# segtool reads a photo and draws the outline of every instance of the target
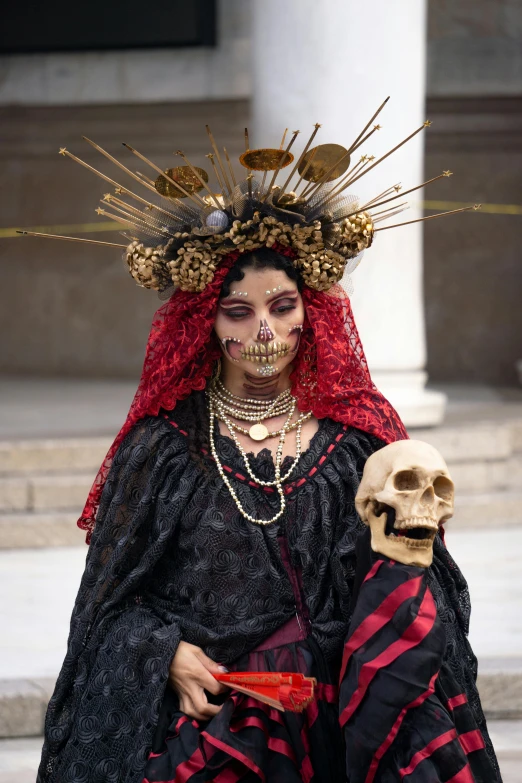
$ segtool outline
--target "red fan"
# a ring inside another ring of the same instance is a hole
[[[282,711],[301,712],[314,700],[314,688],[317,679],[298,673],[280,672],[233,672],[224,674],[214,674],[215,679],[237,691],[250,695],[262,702]]]

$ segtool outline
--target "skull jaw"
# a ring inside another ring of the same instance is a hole
[[[373,551],[399,563],[425,568],[431,566],[433,559],[433,539],[428,539],[422,542],[422,546],[417,540],[413,543],[405,537],[386,535],[386,530],[388,515],[384,512],[378,517],[369,506],[367,512],[369,525],[371,530],[371,547]]]

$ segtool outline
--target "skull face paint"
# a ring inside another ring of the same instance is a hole
[[[241,384],[250,391],[256,386],[255,379],[259,377],[258,388],[269,389],[269,383],[277,383],[277,379],[289,366],[298,350],[302,326],[305,316],[303,303],[296,281],[290,279],[283,270],[268,268],[257,269],[246,267],[241,282],[230,287],[230,292],[219,301],[214,329],[222,349],[226,372],[242,373]]]
[[[303,328],[303,324],[297,324],[290,327],[288,337],[289,347],[290,345],[289,352],[292,354],[296,354],[299,347],[302,332]]]
[[[275,335],[270,328],[266,320],[263,319],[260,323],[260,328],[257,337],[257,341],[262,342],[267,342],[274,339]]]
[[[371,455],[366,462],[361,483],[355,501],[359,516],[371,529],[371,545],[373,550],[401,563],[423,567],[430,567],[433,557],[433,542],[440,525],[452,517],[454,508],[454,486],[444,459],[436,449],[423,441],[405,440],[390,444]]]
[[[230,336],[222,338],[221,343],[222,348],[225,354],[229,358],[234,362],[239,362],[243,348],[243,343],[239,339]]]

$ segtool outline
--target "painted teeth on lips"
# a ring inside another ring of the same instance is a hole
[[[242,358],[258,364],[273,364],[280,358],[287,355],[290,349],[286,342],[272,342],[265,344],[248,346],[241,354]]]

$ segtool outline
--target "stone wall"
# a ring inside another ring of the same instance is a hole
[[[199,164],[208,147],[203,125],[209,121],[218,137],[236,154],[242,149],[241,129],[248,121],[251,80],[250,27],[251,0],[220,0],[217,48],[0,57],[0,161],[2,226],[69,226],[99,221],[94,212],[99,197],[106,189],[101,181],[55,153],[61,144],[109,173],[117,171],[80,140],[82,133],[95,139],[113,153],[121,153],[120,141],[127,140],[163,166],[173,162],[172,151],[181,147]],[[428,34],[428,115],[434,124],[426,135],[426,176],[432,176],[449,167],[456,174],[426,191],[427,200],[521,205],[522,145],[522,7],[519,0],[430,0]],[[101,377],[135,377],[140,367],[150,318],[159,301],[154,294],[139,290],[122,270],[117,250],[32,239],[0,239],[0,327],[4,336],[0,350],[0,372]],[[517,382],[513,363],[522,356],[522,265],[520,261],[521,215],[478,213],[425,223],[425,288],[429,375],[433,382],[477,382],[508,386]],[[394,124],[392,104],[382,125]],[[90,238],[110,239],[119,235],[89,234]]]
[[[522,6],[519,0],[429,0],[428,27],[428,97],[499,96],[522,96]]]
[[[456,173],[452,179],[436,183],[426,191],[426,199],[433,200],[518,206],[518,213],[507,214],[483,212],[425,223],[425,247],[424,283],[429,376],[435,382],[485,383],[496,385],[516,385],[515,360],[522,358],[522,268],[520,247],[522,238],[521,192],[522,170],[522,4],[517,0],[430,0],[428,22],[428,91],[427,114],[434,123],[426,137],[426,177],[434,176],[447,167]]]
[[[424,284],[429,376],[435,382],[478,383],[509,386],[517,383],[515,361],[522,357],[522,215],[491,213],[482,211],[425,222]],[[428,99],[427,115],[434,121],[426,137],[426,179],[448,168],[454,172],[454,176],[435,183],[426,190],[425,197],[431,201],[517,205],[521,205],[522,157],[522,98]]]
[[[217,46],[208,47],[111,51],[45,53],[0,56],[0,105],[61,106],[102,104],[161,103],[181,101],[245,98],[250,95],[250,9],[252,0],[217,0]],[[144,13],[153,13],[153,5],[150,11],[144,8]]]
[[[70,160],[57,154],[61,145],[120,182],[120,171],[81,139],[82,134],[93,139],[115,156],[123,158],[135,169],[145,168],[120,146],[125,140],[161,166],[175,165],[174,150],[182,148],[194,164],[209,167],[204,155],[210,149],[204,125],[209,122],[216,137],[235,160],[244,149],[243,129],[247,123],[248,104],[240,100],[173,104],[66,107],[0,107],[0,167],[2,223],[7,226],[44,226],[56,233],[76,233],[74,225],[104,222],[94,212],[100,198],[111,186]],[[138,288],[126,271],[118,249],[49,240],[21,237],[0,239],[0,333],[4,336],[0,344],[0,369],[1,373],[99,377],[136,377],[140,370],[152,313],[161,304],[156,293]],[[90,239],[125,242],[117,232],[84,235]]]
[[[104,377],[135,377],[140,368],[151,315],[160,302],[155,294],[138,289],[122,267],[118,250],[26,238],[0,239],[0,329],[8,337],[0,346],[0,371],[10,373]],[[115,155],[122,154],[121,141],[125,139],[163,166],[173,161],[172,150],[182,147],[195,163],[204,166],[207,144],[204,124],[209,121],[220,140],[237,156],[242,150],[241,128],[248,123],[248,101],[207,101],[176,104],[63,107],[0,107],[0,122],[3,138],[0,147],[0,173],[2,184],[2,223],[6,226],[68,226],[101,221],[94,213],[98,198],[108,189],[101,180],[56,153],[61,144],[117,179],[118,171],[81,140],[82,134],[95,139]],[[478,213],[429,222],[425,226],[425,264],[424,269],[429,375],[433,382],[474,382],[509,385],[516,383],[514,363],[522,354],[522,268],[520,250],[522,216]],[[426,177],[433,176],[446,167],[454,171],[456,176],[433,185],[425,195],[429,200],[520,204],[520,179],[522,171],[522,98],[484,99],[429,99],[427,113],[434,123],[427,134]],[[119,234],[87,234],[91,238],[119,241]]]

